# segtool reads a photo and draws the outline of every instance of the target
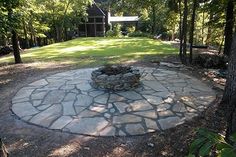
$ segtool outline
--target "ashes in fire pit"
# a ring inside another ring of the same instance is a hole
[[[125,90],[129,90],[134,88],[138,86],[140,82],[140,76],[141,76],[138,69],[136,69],[130,66],[114,65],[108,65],[103,67],[102,67],[92,72],[91,77],[91,78],[93,82],[91,83],[94,88],[104,89],[116,91]]]

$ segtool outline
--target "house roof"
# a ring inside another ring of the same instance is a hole
[[[95,4],[97,3],[93,3],[90,7],[89,5],[87,12],[89,16],[105,16],[105,13]]]
[[[111,16],[109,19],[110,22],[136,22],[140,19],[139,18],[138,16],[116,16],[118,17]]]

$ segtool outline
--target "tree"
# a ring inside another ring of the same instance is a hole
[[[184,0],[184,7],[183,18],[181,34],[182,37],[181,38],[183,41],[182,52],[183,50],[182,54],[182,56],[181,60],[183,64],[186,64],[187,62],[187,25],[188,9],[188,1],[186,0]]]
[[[232,40],[233,36],[232,38],[233,31],[234,21],[234,4],[233,0],[228,0],[226,11],[226,17],[225,32],[225,39],[224,54],[228,56],[230,55],[230,51]]]
[[[231,49],[229,65],[228,66],[228,74],[225,88],[224,93],[224,98],[225,96],[227,97],[227,101],[226,102],[223,98],[223,103],[227,105],[227,109],[228,113],[227,118],[228,125],[227,126],[227,133],[226,138],[228,138],[232,133],[236,132],[236,34],[235,32],[234,38]]]
[[[189,53],[190,57],[189,55],[189,60],[190,64],[192,63],[192,59],[193,47],[194,30],[195,26],[195,20],[196,12],[198,1],[199,0],[193,0],[193,6],[192,10],[193,10],[192,12],[191,25],[189,37],[190,51]]]
[[[14,10],[12,10],[18,7],[19,7],[22,2],[22,0],[1,0],[0,3],[3,8],[7,11],[8,16],[7,20],[8,18],[8,27],[9,27],[12,34],[12,43],[14,51],[14,55],[15,61],[16,64],[21,63],[22,63],[21,57],[20,54],[18,38],[18,35],[16,29],[16,22],[14,22],[18,19],[16,17],[15,19]]]

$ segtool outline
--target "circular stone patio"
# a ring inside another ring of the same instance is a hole
[[[111,92],[95,89],[90,86],[90,80],[91,72],[95,69],[82,69],[65,72],[52,75],[32,83],[20,89],[12,100],[12,111],[21,119],[29,123],[55,130],[59,130],[65,132],[88,135],[103,136],[119,136],[138,135],[159,130],[163,130],[174,127],[196,116],[206,108],[216,97],[215,92],[197,79],[181,73],[157,68],[138,68],[142,74],[140,87],[136,88],[135,90],[123,92]]]

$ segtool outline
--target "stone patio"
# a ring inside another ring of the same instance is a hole
[[[137,88],[131,91],[120,91],[114,92],[94,89],[90,84],[90,80],[91,72],[96,69],[81,69],[55,74],[34,82],[20,89],[12,100],[12,111],[21,119],[29,123],[44,127],[49,129],[78,134],[100,136],[118,136],[139,135],[159,130],[163,130],[171,128],[183,123],[197,115],[205,109],[211,102],[215,100],[216,95],[214,91],[199,80],[184,74],[174,71],[157,68],[147,68],[137,67],[140,71],[142,75],[141,80],[141,85]]]

